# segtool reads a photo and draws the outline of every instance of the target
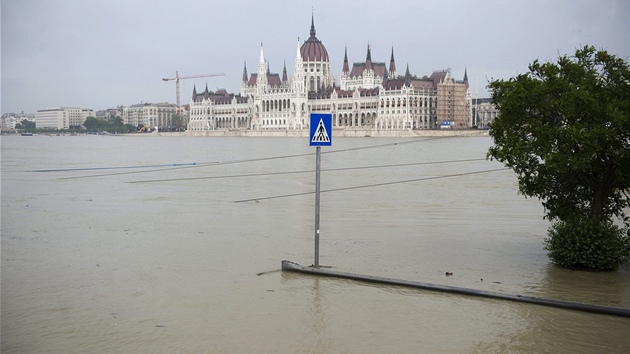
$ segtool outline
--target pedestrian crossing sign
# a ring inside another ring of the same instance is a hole
[[[311,113],[310,118],[310,146],[332,146],[332,114]]]

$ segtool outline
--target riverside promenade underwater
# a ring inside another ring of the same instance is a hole
[[[337,129],[333,128],[333,137],[363,137],[386,138],[402,138],[425,137],[479,137],[488,136],[488,130],[473,129],[461,130],[442,129],[428,130],[406,130],[402,131],[384,130],[358,129]],[[221,130],[199,131],[171,132],[158,132],[138,134],[130,134],[141,136],[184,136],[229,137],[299,137],[308,138],[309,129],[295,130],[237,130],[219,129]]]

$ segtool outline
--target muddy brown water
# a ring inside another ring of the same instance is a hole
[[[315,150],[305,138],[227,138],[92,136],[2,136],[1,205],[1,345],[3,353],[132,353],[469,353],[473,352],[548,353],[630,353],[630,319],[531,305],[278,271],[283,258],[305,265],[313,264],[314,194],[275,198],[314,191]],[[615,272],[590,273],[561,269],[550,264],[542,245],[548,226],[539,201],[518,196],[516,178],[509,170],[431,179],[439,176],[499,169],[500,164],[483,160],[434,164],[413,163],[483,159],[492,140],[484,136],[421,139],[339,138],[322,154],[320,264],[342,271],[502,292],[630,308],[630,266]],[[31,172],[45,169],[81,169],[52,172]],[[396,185],[388,182],[417,180]],[[376,184],[371,188],[346,188]],[[101,168],[143,166],[139,168]]]

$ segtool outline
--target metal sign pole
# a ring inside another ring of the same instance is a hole
[[[319,237],[320,231],[319,227],[320,211],[320,181],[321,159],[321,147],[317,145],[316,150],[316,182],[315,205],[315,228],[314,263],[314,267],[319,269]]]
[[[310,135],[310,146],[316,146],[316,180],[315,203],[315,224],[314,267],[319,269],[319,260],[320,212],[320,181],[321,159],[321,146],[332,146],[332,114],[328,113],[311,113],[310,118]]]

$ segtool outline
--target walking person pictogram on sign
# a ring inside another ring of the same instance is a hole
[[[324,124],[323,119],[320,119],[318,126],[314,135],[312,139],[312,142],[329,142],[330,140],[328,133]]]
[[[310,120],[310,135],[309,133],[310,146],[332,146],[332,114],[320,113],[311,113]]]

